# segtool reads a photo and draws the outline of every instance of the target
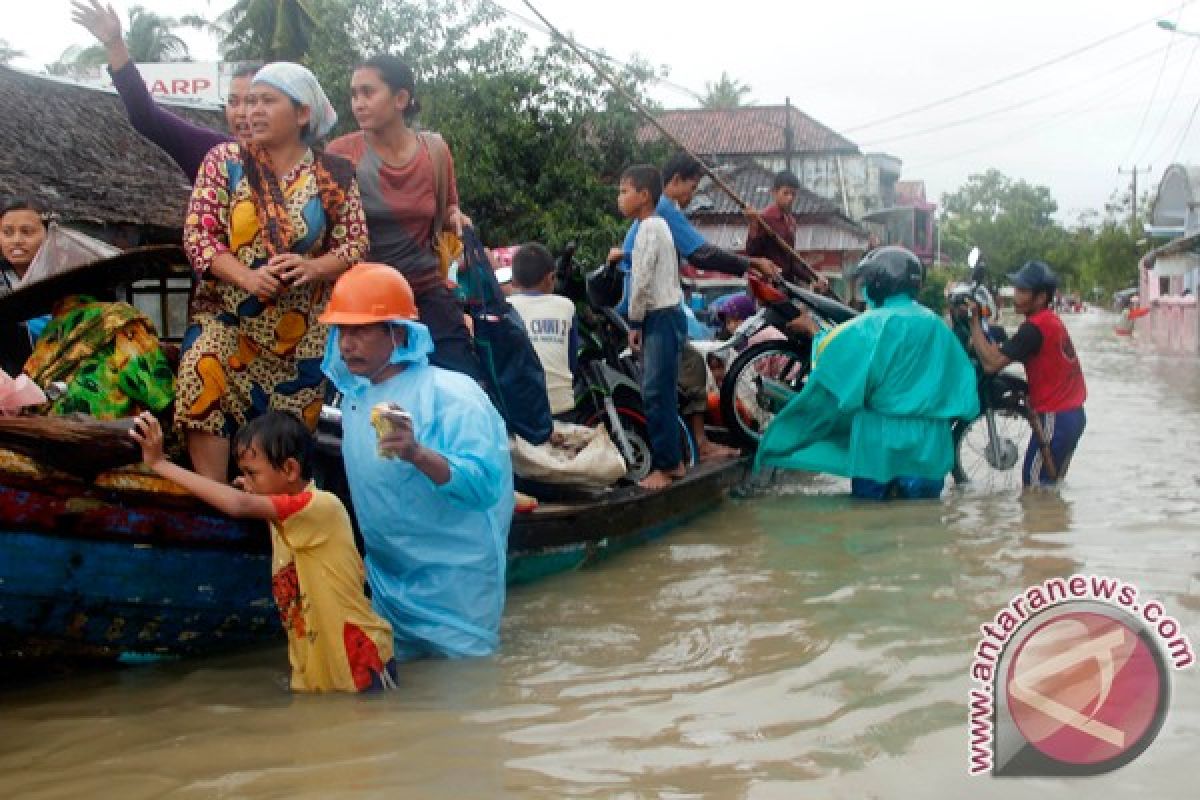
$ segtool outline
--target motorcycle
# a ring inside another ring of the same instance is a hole
[[[982,368],[970,344],[970,320],[968,305],[972,299],[977,303],[982,317],[981,323],[988,338],[997,343],[1006,337],[1002,328],[989,322],[995,319],[996,307],[991,295],[983,284],[986,277],[986,266],[979,248],[973,248],[968,257],[972,284],[953,287],[949,299],[950,313],[955,333],[966,348],[978,375],[980,415],[972,421],[956,421],[953,428],[955,459],[952,475],[956,485],[971,484],[990,489],[1014,488],[1020,484],[1020,473],[1016,468],[1021,461],[1020,442],[1029,440],[1032,430],[1035,443],[1040,447],[1047,446],[1039,421],[1029,404],[1028,383],[1008,370],[988,375]]]
[[[756,313],[744,321],[725,344],[712,351],[723,357],[736,352],[720,388],[720,413],[733,441],[745,448],[754,449],[773,418],[803,386],[811,369],[812,341],[807,335],[790,330],[788,324],[807,310],[822,327],[831,327],[854,318],[858,312],[838,301],[785,281],[773,285],[751,275],[748,279],[748,289],[759,305]]]

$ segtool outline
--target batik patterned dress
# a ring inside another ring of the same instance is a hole
[[[68,388],[49,405],[50,414],[84,413],[102,420],[133,416],[145,410],[160,413],[170,405],[174,397],[174,377],[150,320],[132,306],[120,302],[104,303],[82,295],[71,295],[56,304],[54,314],[23,370],[43,388],[61,380]]]
[[[273,409],[299,414],[311,429],[315,427],[326,387],[321,369],[328,329],[317,321],[329,297],[331,285],[325,281],[287,287],[274,299],[264,300],[210,274],[213,261],[220,253],[230,253],[250,269],[263,269],[274,251],[298,253],[313,258],[332,252],[349,265],[362,260],[369,246],[358,186],[349,172],[335,209],[327,212],[318,162],[311,151],[279,181],[287,240],[276,246],[263,228],[261,211],[247,175],[246,156],[237,143],[225,143],[210,150],[198,174],[185,225],[184,245],[194,269],[201,278],[192,301],[191,322],[185,336],[177,383],[176,422],[183,428],[227,437],[247,421]]]

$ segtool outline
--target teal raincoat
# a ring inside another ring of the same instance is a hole
[[[365,566],[374,608],[393,626],[396,658],[483,656],[495,651],[505,596],[506,550],[514,503],[512,471],[505,425],[484,392],[471,378],[427,364],[433,345],[428,329],[419,323],[399,322],[408,330],[407,345],[396,349],[391,363],[407,365],[403,372],[377,385],[350,373],[340,355],[336,328],[329,337],[323,369],[343,395],[343,456],[354,507],[366,548]],[[439,487],[407,461],[380,457],[370,412],[374,404],[393,401],[412,414],[416,441],[449,461],[451,479]]]
[[[766,430],[758,450],[756,465],[836,474],[887,483],[901,476],[940,480],[953,468],[954,452],[951,429],[954,419],[972,420],[979,415],[976,373],[964,350],[945,322],[905,293],[889,297],[883,305],[833,329],[814,343],[814,366],[804,389],[778,414]]]

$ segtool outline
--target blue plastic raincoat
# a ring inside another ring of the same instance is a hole
[[[392,624],[397,658],[483,656],[495,651],[504,602],[507,539],[514,506],[512,471],[505,425],[484,392],[471,378],[427,364],[433,345],[428,329],[419,323],[399,322],[408,331],[407,346],[397,348],[390,362],[407,365],[403,372],[377,385],[350,373],[340,355],[336,328],[329,337],[323,369],[343,395],[343,456],[354,507],[366,547],[366,572],[374,608]],[[406,461],[379,457],[370,408],[381,402],[395,402],[412,414],[416,441],[449,461],[451,479],[440,487]]]
[[[755,464],[865,478],[885,484],[899,478],[943,480],[953,466],[952,422],[956,419],[972,420],[979,414],[976,372],[948,325],[905,293],[886,298],[885,304],[833,329],[815,342],[813,368],[804,389],[771,422],[760,443]]]

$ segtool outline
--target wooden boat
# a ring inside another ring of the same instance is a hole
[[[139,654],[194,655],[283,639],[270,591],[269,539],[263,524],[229,519],[182,492],[178,487],[132,466],[139,454],[127,436],[128,421],[102,424],[88,418],[0,419],[0,664],[63,656],[111,658]],[[508,580],[517,584],[578,567],[659,534],[716,504],[745,468],[740,460],[699,467],[665,491],[650,493],[633,486],[605,491],[534,490],[543,503],[535,512],[515,516],[508,541]],[[70,291],[104,294],[111,284],[166,276],[183,257],[178,247],[156,247],[130,251],[0,296],[0,320],[20,320],[47,310],[57,297]],[[325,430],[318,435],[319,481],[347,499],[337,437]]]
[[[157,477],[132,469],[115,470],[89,479],[75,478],[10,451],[0,450],[0,661],[70,657],[109,658],[134,654],[197,655],[283,639],[270,591],[269,541],[263,524],[231,519],[205,506]],[[534,513],[515,515],[509,539],[508,580],[518,584],[577,567],[666,532],[672,526],[715,505],[744,470],[742,461],[728,461],[700,467],[665,491],[650,493],[633,486],[601,492],[580,492],[544,502]]]

